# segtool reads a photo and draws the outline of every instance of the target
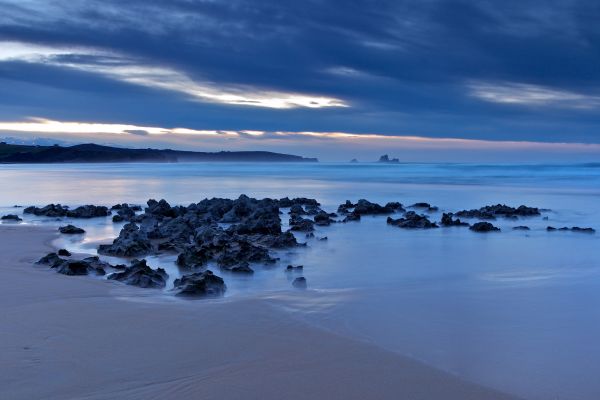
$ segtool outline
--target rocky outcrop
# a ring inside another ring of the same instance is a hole
[[[501,230],[488,222],[478,222],[474,224],[469,228],[469,229],[475,232],[484,232],[499,231]]]
[[[310,232],[314,231],[314,221],[294,215],[289,221],[290,228],[292,231],[305,232]]]
[[[133,260],[130,266],[125,268],[123,271],[114,273],[108,276],[108,279],[122,282],[128,285],[137,286],[143,288],[165,288],[168,275],[162,267],[155,270],[147,265],[146,260]]]
[[[400,228],[409,229],[425,229],[438,228],[437,224],[430,221],[426,216],[417,214],[413,210],[405,213],[404,217],[398,219],[394,219],[390,217],[387,218],[387,222],[389,225],[396,226]]]
[[[70,224],[65,226],[59,227],[59,232],[63,234],[81,234],[85,233],[85,230]]]
[[[71,254],[68,250],[64,249],[59,249],[57,253],[60,256],[70,257],[71,255]]]
[[[119,235],[110,245],[100,245],[97,251],[101,254],[126,257],[134,257],[146,254],[152,251],[153,247],[146,233],[140,230],[140,228],[134,223],[129,223],[124,226]]]
[[[223,295],[226,290],[226,286],[222,278],[213,274],[211,270],[185,275],[174,281],[174,291],[177,296],[188,297],[218,297]]]
[[[26,214],[32,214],[37,216],[58,217],[65,217],[68,211],[68,207],[60,204],[51,204],[40,208],[33,206],[25,208],[23,212]]]
[[[55,253],[49,253],[36,262],[36,264],[47,265],[51,268],[56,270],[60,274],[72,276],[77,275],[87,275],[91,273],[97,275],[105,275],[105,266],[109,266],[109,264],[98,262],[94,262],[94,260],[87,259],[81,260],[66,260],[61,258]]]

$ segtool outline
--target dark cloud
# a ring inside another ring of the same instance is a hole
[[[55,56],[53,66],[11,61],[0,62],[0,78],[7,84],[0,88],[1,102],[13,101],[10,111],[16,115],[37,115],[50,118],[83,118],[208,129],[323,130],[499,139],[600,142],[598,107],[588,107],[600,94],[600,5],[594,0],[502,1],[433,0],[413,1],[372,0],[332,1],[233,0],[223,1],[166,0],[21,2],[16,0],[0,0],[0,39],[62,47],[81,46],[113,52],[119,56],[77,54]],[[63,66],[67,64],[117,65],[125,61],[175,69],[197,80],[212,82],[216,85],[247,85],[264,90],[331,96],[349,102],[350,108],[275,110],[197,102],[185,94],[147,88]],[[520,101],[490,101],[506,94],[514,83],[532,85],[531,93],[515,93]],[[493,92],[485,98],[474,96],[472,84],[484,82]],[[545,101],[530,101],[537,87],[544,88]],[[29,88],[29,92],[16,92],[20,86]],[[572,103],[555,100],[562,96]]]

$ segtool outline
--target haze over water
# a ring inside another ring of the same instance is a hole
[[[596,399],[600,393],[600,345],[600,267],[599,236],[569,232],[546,232],[546,226],[574,226],[600,228],[600,164],[572,165],[371,164],[178,164],[36,165],[4,165],[0,170],[2,213],[15,212],[13,205],[41,205],[58,202],[72,206],[84,204],[109,205],[124,202],[143,204],[150,198],[164,198],[172,204],[187,204],[209,197],[237,197],[243,193],[253,197],[310,197],[319,200],[325,210],[334,211],[344,200],[399,201],[406,206],[423,200],[441,208],[430,219],[439,220],[442,213],[500,203],[515,206],[523,204],[547,209],[540,218],[494,221],[502,233],[477,234],[465,228],[443,228],[432,230],[404,230],[386,225],[385,217],[364,218],[361,222],[318,227],[316,237],[328,236],[328,241],[309,240],[309,247],[282,254],[278,267],[256,268],[255,276],[241,278],[219,272],[228,284],[228,300],[243,300],[244,296],[269,296],[279,305],[310,323],[402,353],[470,380],[533,399]],[[94,253],[96,244],[116,236],[121,226],[107,218],[75,223],[89,231],[84,240],[62,239],[67,248]],[[291,289],[291,275],[284,272],[286,264],[303,264],[310,291],[302,295]],[[177,274],[167,259],[152,259],[152,266],[165,266],[170,274]],[[28,223],[55,224],[60,222],[28,216]],[[512,231],[515,225],[530,225],[531,231]]]

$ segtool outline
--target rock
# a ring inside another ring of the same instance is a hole
[[[144,213],[159,217],[176,217],[177,213],[175,209],[172,208],[166,200],[162,199],[159,201],[153,200],[155,199],[151,199],[147,201],[147,206]]]
[[[344,218],[342,222],[347,223],[345,222],[359,221],[361,220],[361,216],[359,214],[351,213]]]
[[[397,158],[390,159],[388,155],[386,154],[380,157],[378,161],[380,163],[399,163],[399,159]]]
[[[88,205],[84,205],[76,208],[72,210],[68,210],[66,214],[67,217],[73,218],[90,219],[88,218],[104,217],[110,215],[110,212],[107,207],[103,206]]]
[[[241,261],[241,262],[237,264],[224,267],[221,267],[221,269],[229,271],[233,273],[248,274],[253,274],[254,270],[250,267],[248,262],[244,261]]]
[[[438,228],[437,224],[430,221],[426,216],[418,214],[412,211],[410,211],[405,214],[403,218],[397,219],[393,219],[390,217],[387,218],[387,223],[394,226],[407,229],[425,229]]]
[[[354,157],[351,161],[350,159],[350,163],[358,163],[358,160],[355,158]]]
[[[87,275],[89,267],[88,263],[82,261],[76,260],[66,260],[55,266],[57,272],[61,274],[70,276],[81,275]]]
[[[316,225],[323,226],[328,226],[333,222],[336,220],[332,220],[329,214],[323,211],[322,211],[320,212],[314,216],[314,221]]]
[[[112,221],[115,223],[123,222],[126,219],[122,216],[117,214],[112,217]]]
[[[289,221],[290,229],[293,231],[306,232],[310,232],[314,231],[314,222],[311,220],[296,216],[293,216]]]
[[[58,255],[60,256],[64,256],[68,257],[72,255],[71,254],[68,250],[64,249],[59,249],[58,251]]]
[[[463,222],[459,219],[454,220],[452,217],[452,214],[447,213],[443,213],[441,221],[441,225],[446,227],[453,226],[469,226],[469,224],[465,222]]]
[[[50,204],[46,206],[41,208],[33,206],[25,208],[23,212],[26,214],[33,214],[37,216],[58,217],[65,217],[68,211],[68,207],[60,204]]]
[[[373,203],[365,199],[360,199],[354,206],[353,213],[361,216],[366,215],[379,215],[392,214],[397,208],[395,203],[389,203],[385,206],[382,206],[376,203]]]
[[[501,230],[488,222],[478,222],[474,224],[469,228],[469,229],[475,232],[486,232],[495,231],[499,231]]]
[[[426,209],[426,211],[431,212],[437,211],[440,209],[439,208],[435,206],[431,206],[429,203],[423,202],[418,202],[410,206],[412,208],[417,208]]]
[[[595,229],[587,227],[589,228],[574,227],[570,228],[566,227],[557,228],[550,226],[546,227],[547,231],[557,231],[555,230],[564,231],[569,231],[583,233],[595,233]]]
[[[527,226],[516,226],[511,229],[516,230],[528,231],[531,229]]]
[[[144,288],[161,288],[165,287],[168,276],[164,269],[160,268],[154,270],[148,266],[145,259],[141,260],[133,260],[130,266],[123,271],[114,273],[108,276],[108,279],[120,281],[128,285],[136,286]]]
[[[328,237],[326,236],[324,237],[322,237],[318,238],[318,241],[327,241],[328,239]]]
[[[498,204],[496,205],[486,206],[479,209],[463,210],[456,213],[457,216],[461,217],[493,220],[500,216],[513,219],[519,217],[519,216],[524,217],[536,216],[541,215],[539,208],[529,207],[522,205],[517,208],[510,207],[502,204]]]
[[[9,214],[1,217],[0,219],[4,221],[13,221],[18,222],[23,220],[17,215],[13,214]]]
[[[286,271],[290,272],[293,271],[302,271],[303,269],[303,265],[294,266],[290,264],[286,267]]]
[[[592,228],[588,227],[584,228],[578,227],[573,227],[570,229],[574,232],[589,233],[595,233],[595,230]]]
[[[52,268],[60,264],[65,260],[61,259],[56,253],[48,253],[47,255],[39,259],[35,264],[48,265]]]
[[[98,253],[114,256],[129,257],[133,257],[146,254],[152,251],[152,245],[145,232],[142,232],[136,224],[130,222],[124,226],[120,232],[119,237],[116,238],[111,245],[100,245],[98,249]]]
[[[298,277],[294,279],[292,283],[293,287],[300,289],[306,289],[307,287],[307,283],[306,278],[302,277]]]
[[[192,297],[215,297],[222,296],[226,290],[226,286],[222,278],[215,275],[209,269],[208,271],[185,275],[180,278],[175,280],[174,287],[177,296]]]
[[[286,198],[283,198],[278,201],[279,207],[286,208],[291,207],[294,205],[311,206],[318,207],[321,205],[320,204],[317,200],[313,199],[305,198],[295,198],[290,200],[288,197],[284,197]]]
[[[289,213],[290,215],[294,215],[298,216],[305,215],[307,214],[302,205],[296,204],[295,204],[291,206]]]
[[[59,232],[63,234],[81,234],[85,233],[85,230],[70,224],[65,226],[59,227]]]

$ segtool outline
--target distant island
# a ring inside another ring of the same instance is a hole
[[[69,146],[36,146],[8,144],[0,141],[0,163],[97,163],[122,162],[212,162],[318,162],[318,159],[264,151],[239,151],[201,152],[172,150],[119,148],[94,144],[84,144]]]
[[[382,155],[378,161],[380,163],[393,163],[395,164],[400,162],[398,158],[396,158],[390,159],[388,155],[386,154],[384,155]]]

